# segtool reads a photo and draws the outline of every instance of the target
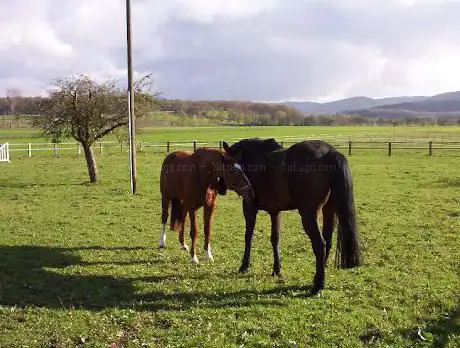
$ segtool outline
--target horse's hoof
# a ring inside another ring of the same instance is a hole
[[[276,276],[277,277],[276,281],[280,283],[284,283],[284,278],[282,274],[281,273],[277,273],[273,272],[272,275],[274,277]]]
[[[189,247],[185,244],[184,245],[180,244],[180,250],[189,251]]]
[[[199,264],[199,261],[196,255],[195,256],[191,258],[190,262],[193,264]]]
[[[248,267],[246,266],[241,266],[239,269],[239,273],[247,273],[248,271]]]
[[[213,255],[211,254],[207,254],[206,257],[207,260],[211,262],[215,261],[214,260]]]
[[[320,290],[312,290],[311,295],[313,297],[317,297],[319,298],[323,296],[322,291]]]
[[[161,242],[160,241],[158,248],[161,249],[165,248],[165,243]]]
[[[318,287],[314,287],[311,291],[311,296],[314,297],[322,297],[323,293],[322,295],[322,288]]]

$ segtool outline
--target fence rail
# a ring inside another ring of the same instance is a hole
[[[422,141],[418,140],[410,141],[374,141],[328,140],[329,143],[349,155],[360,153],[356,150],[378,150],[385,151],[390,157],[395,151],[424,150],[430,157],[435,152],[446,150],[460,150],[460,141]],[[83,155],[83,149],[79,143],[11,143],[2,145],[12,154],[29,157],[40,154],[62,155],[67,154]],[[136,142],[136,150],[140,152],[161,153],[167,153],[178,150],[194,150],[199,147],[205,147],[218,148],[222,150],[222,141],[200,142],[195,140],[187,142],[182,141],[176,142],[169,141],[161,142]],[[126,143],[112,142],[98,142],[93,145],[93,151],[99,154],[122,152],[129,152],[129,147]],[[284,147],[290,146],[298,141],[290,139],[278,142]],[[235,142],[237,139],[229,142]]]
[[[5,144],[0,144],[0,162],[9,162],[9,143],[3,143]]]

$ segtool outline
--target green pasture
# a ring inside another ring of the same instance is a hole
[[[393,153],[399,153],[398,148],[413,147],[419,147],[420,152],[427,153],[429,140],[433,142],[433,152],[440,148],[456,147],[456,152],[460,151],[460,127],[421,126],[417,127],[406,126],[388,127],[369,126],[327,127],[310,127],[306,126],[292,127],[283,126],[249,127],[224,127],[174,127],[140,128],[136,137],[137,148],[141,151],[165,153],[168,140],[170,144],[170,150],[193,148],[193,142],[196,141],[197,146],[219,146],[219,141],[225,140],[229,142],[251,137],[273,137],[287,145],[300,140],[309,139],[323,139],[346,151],[350,140],[353,144],[353,153],[360,153],[362,149],[377,149],[376,153],[383,154],[387,153],[387,142],[402,142],[393,144]],[[10,142],[11,158],[28,156],[29,143],[32,149],[32,156],[53,154],[53,145],[50,140],[42,137],[39,130],[27,129],[0,129],[0,142]],[[120,153],[128,149],[127,143],[121,147],[115,135],[110,135],[102,140],[103,153]],[[78,153],[78,147],[73,139],[62,139],[61,143],[56,145],[58,149],[57,154],[69,155]],[[95,146],[95,151],[100,152],[100,145],[98,142]],[[450,142],[457,142],[457,144],[446,144]]]
[[[272,266],[269,220],[265,213],[259,214],[254,238],[250,273],[237,274],[244,248],[244,222],[240,199],[233,193],[218,198],[212,245],[215,262],[204,261],[202,224],[200,214],[199,253],[201,264],[192,265],[186,252],[178,250],[177,234],[167,231],[167,249],[157,250],[160,228],[159,168],[164,154],[147,151],[138,153],[138,194],[130,195],[127,153],[96,153],[100,182],[89,186],[83,155],[69,154],[58,156],[12,156],[11,164],[0,164],[0,347],[378,347],[460,347],[460,150],[439,151],[428,157],[425,150],[401,150],[390,157],[384,152],[363,149],[348,157],[352,171],[364,265],[352,270],[337,269],[330,260],[326,273],[326,288],[321,298],[308,297],[314,270],[313,252],[295,211],[282,213],[281,262],[284,284],[270,277]],[[216,141],[254,136],[283,138],[312,137],[330,139],[367,137],[420,139],[425,142],[436,137],[459,142],[459,128],[441,127],[298,127],[230,128],[229,127],[142,129],[138,137],[143,141]],[[0,130],[0,142],[18,143],[43,140],[34,131]]]
[[[202,142],[251,137],[274,137],[279,139],[322,138],[335,138],[341,140],[442,140],[460,139],[460,127],[422,126],[399,126],[393,127],[381,126],[345,126],[341,127],[315,126],[264,126],[256,127],[244,126],[238,127],[204,126],[202,127],[170,127],[140,128],[137,137],[137,141],[154,142],[180,142],[196,140]],[[50,140],[42,138],[38,129],[0,129],[0,139],[3,143],[7,141],[12,143],[45,142]],[[112,141],[117,140],[114,136],[109,136],[103,140]],[[71,139],[64,139],[63,141],[74,141]]]

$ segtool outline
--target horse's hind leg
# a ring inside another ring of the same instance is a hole
[[[274,260],[272,276],[278,276],[281,280],[282,276],[280,271],[281,265],[280,267],[279,252],[279,214],[280,213],[276,212],[274,213],[270,213],[271,221],[271,241],[273,252],[273,258]]]
[[[191,263],[198,264],[199,262],[196,253],[196,243],[198,231],[197,225],[196,214],[196,210],[192,208],[189,212],[190,222],[190,228],[191,246],[190,250],[191,258]]]
[[[309,211],[301,212],[303,228],[309,237],[311,241],[312,246],[316,259],[316,270],[314,278],[313,285],[312,294],[319,294],[324,287],[325,279],[325,263],[326,247],[325,242],[319,228],[317,220],[316,211]]]
[[[181,210],[180,222],[179,235],[179,246],[180,250],[183,250],[188,251],[189,249],[186,243],[185,244],[185,239],[184,235],[185,231],[185,222],[187,214],[187,210],[183,207]]]
[[[159,247],[159,248],[163,248],[165,247],[166,237],[166,232],[165,234],[167,219],[168,221],[168,211],[169,207],[170,199],[167,194],[163,194],[162,197],[162,210],[161,223],[162,223],[160,236]]]
[[[330,252],[332,244],[332,237],[335,226],[335,210],[334,203],[332,197],[329,197],[329,199],[322,209],[323,221],[323,236],[325,240],[326,247],[326,251],[325,262],[327,262]]]
[[[205,237],[204,242],[204,249],[206,253],[208,260],[213,261],[213,256],[211,251],[211,247],[212,223],[212,217],[214,212],[215,206],[215,201],[213,201],[211,205],[205,204],[203,208],[204,210],[203,218],[204,216],[204,233]]]

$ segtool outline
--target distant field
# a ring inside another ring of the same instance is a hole
[[[399,127],[283,127],[272,126],[261,127],[174,127],[140,128],[136,140],[145,144],[144,151],[165,151],[166,141],[172,142],[171,150],[182,148],[191,148],[195,139],[199,146],[218,146],[219,141],[223,140],[231,142],[250,137],[273,137],[287,144],[304,139],[322,139],[340,147],[346,148],[348,141],[357,142],[411,142],[413,146],[421,146],[426,154],[429,141],[440,142],[460,142],[460,127],[436,127],[432,126],[420,127],[403,126]],[[34,149],[51,149],[51,145],[41,145],[51,140],[42,138],[39,131],[30,129],[0,129],[0,142],[11,142],[12,156],[25,156],[30,142]],[[109,136],[102,140],[106,143],[105,152],[117,152],[121,148],[117,144],[117,139],[113,136]],[[385,153],[387,144],[355,144],[354,147],[374,148],[381,149],[380,153]],[[58,146],[66,148],[58,153],[76,154],[76,145],[63,144]],[[34,152],[40,154],[51,154],[51,150]],[[74,139],[63,139],[64,144],[68,142],[75,144]],[[406,146],[394,144],[394,149],[400,148]],[[460,143],[452,146],[459,147]]]
[[[297,212],[282,213],[281,260],[286,283],[279,284],[270,276],[272,264],[268,216],[262,212],[258,218],[253,245],[252,267],[248,275],[237,274],[244,247],[244,221],[239,198],[233,193],[219,198],[214,223],[213,251],[216,262],[191,265],[187,253],[178,250],[176,233],[168,232],[167,249],[157,250],[160,222],[159,167],[164,154],[138,153],[139,194],[130,195],[127,155],[119,153],[96,155],[100,173],[100,183],[88,186],[84,160],[76,155],[17,157],[9,164],[0,164],[0,347],[344,347],[460,347],[460,151],[436,153],[431,158],[423,151],[401,151],[392,157],[364,149],[349,158],[353,176],[358,218],[365,265],[354,270],[338,270],[330,262],[326,272],[326,287],[323,298],[305,297],[312,282],[314,259],[309,242],[302,231]],[[139,139],[143,141],[214,141],[255,136],[289,139],[312,137],[330,139],[392,138],[394,129],[374,127],[301,127],[213,128],[180,128],[142,129]],[[395,131],[398,139],[438,139],[459,141],[459,127],[397,127]],[[0,142],[44,141],[29,131],[0,130]],[[200,213],[199,254],[201,258],[203,232]]]
[[[379,139],[386,140],[427,139],[437,140],[460,139],[460,127],[422,126],[400,126],[396,127],[358,126],[331,127],[325,126],[298,126],[294,127],[282,126],[247,127],[212,126],[208,127],[170,127],[140,128],[137,140],[151,142],[180,141],[215,141],[259,136],[264,137],[274,137],[280,139],[321,138],[333,138],[341,140]],[[0,129],[0,141],[19,142],[45,142],[38,130],[26,129]],[[109,136],[106,140],[116,140]]]

